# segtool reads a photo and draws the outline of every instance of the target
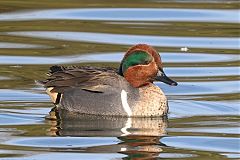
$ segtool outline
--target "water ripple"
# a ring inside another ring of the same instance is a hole
[[[237,76],[239,73],[240,68],[238,67],[204,67],[206,68],[200,67],[175,67],[170,67],[172,68],[167,68],[165,69],[166,73],[170,76],[179,77],[184,77],[189,80],[190,80],[190,77],[202,77],[201,81],[203,79],[210,81],[210,79],[208,79],[208,77],[221,76]],[[224,77],[220,77],[222,78]],[[186,78],[187,77],[189,78]]]
[[[74,32],[44,31],[24,31],[20,32],[8,32],[5,34],[9,35],[29,37],[49,39],[69,41],[89,42],[100,43],[111,44],[115,44],[134,45],[138,43],[145,43],[161,47],[177,47],[198,48],[224,49],[239,49],[240,38],[233,38],[213,37],[215,38],[209,37],[181,37],[159,36],[137,35],[116,34],[104,33],[81,32]]]
[[[190,95],[194,97],[196,95],[210,95],[223,94],[238,93],[239,91],[240,81],[222,81],[214,82],[216,81],[210,82],[212,81],[209,81],[205,82],[179,82],[178,85],[179,83],[178,87],[172,87],[167,85],[163,85],[159,83],[157,83],[164,91],[166,93],[169,95],[174,95],[185,96]]]
[[[89,8],[87,9],[61,9],[39,10],[35,10],[18,12],[6,13],[0,14],[0,21],[14,21],[37,20],[48,20],[57,19],[80,20],[88,20],[121,21],[174,21],[197,22],[210,22],[239,23],[238,10],[220,10],[214,9],[216,10],[200,9],[165,9],[143,8],[112,8],[114,9],[108,8]]]
[[[216,137],[210,137],[192,136],[178,136],[174,137],[165,137],[160,141],[162,142],[169,146],[181,148],[200,150],[208,151],[225,152],[234,152],[238,153],[239,151],[238,146],[239,148],[239,140],[238,138],[234,138]]]
[[[124,53],[119,52],[116,52],[112,53],[101,53],[83,54],[79,55],[63,56],[5,56],[4,55],[0,56],[0,64],[69,64],[74,63],[95,62],[120,62],[121,60],[124,55]],[[228,54],[224,54],[218,55],[214,54],[190,53],[186,54],[178,53],[160,53],[164,63],[176,63],[180,64],[180,63],[184,64],[189,63],[196,63],[217,62],[226,62],[240,60],[240,59],[238,55]]]
[[[38,124],[42,123],[43,120],[42,117],[40,118],[35,115],[27,115],[23,114],[25,115],[14,113],[1,113],[0,116],[0,122],[1,126],[7,125],[5,126],[12,125],[21,125],[28,124],[26,125],[33,124]]]
[[[38,49],[42,48],[40,49],[47,48],[51,48],[51,47],[43,45],[30,44],[16,43],[4,42],[0,42],[0,49]]]
[[[170,111],[169,118],[180,118],[184,117],[201,116],[205,116],[228,115],[238,115],[239,113],[239,102],[225,101],[216,102],[208,101],[199,101],[187,100],[183,101],[177,100],[173,100],[175,101],[169,101]]]
[[[46,101],[48,100],[48,96],[43,94],[32,93],[28,91],[21,90],[5,89],[0,89],[0,101],[12,101],[10,102],[16,101],[33,102],[41,102]]]
[[[67,159],[72,160],[87,160],[91,159],[98,160],[115,159],[124,159],[125,156],[119,153],[69,153],[63,152],[65,153],[58,153],[50,152],[48,153],[44,153],[31,155],[27,157],[20,157],[3,158],[5,159],[0,158],[2,160],[54,160],[52,159],[65,160]],[[16,152],[15,150],[14,153]]]
[[[109,137],[100,137],[102,138],[96,137],[91,137],[91,139],[90,139],[86,137],[36,137],[33,138],[22,138],[14,140],[7,141],[6,144],[9,144],[23,146],[39,147],[50,148],[70,148],[85,147],[89,147],[105,145],[109,145],[117,143],[119,141],[117,138]]]
[[[226,127],[222,128],[216,127],[197,127],[195,128],[169,128],[168,131],[175,132],[185,132],[200,133],[217,133],[232,134],[239,134],[239,127]]]

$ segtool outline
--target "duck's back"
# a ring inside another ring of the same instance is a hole
[[[72,112],[76,112],[88,114],[101,115],[113,115],[128,116],[128,112],[129,106],[134,106],[135,101],[137,101],[139,97],[139,90],[131,86],[123,77],[118,74],[116,69],[110,68],[88,67],[70,67],[52,66],[48,74],[49,76],[47,80],[42,82],[47,89],[47,91],[54,103],[61,109],[65,109]],[[128,107],[124,104],[123,104],[126,100]],[[125,105],[125,108],[123,107]]]

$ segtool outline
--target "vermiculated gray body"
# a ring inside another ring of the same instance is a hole
[[[124,81],[126,81],[125,79],[119,76],[113,83],[111,86],[105,86],[100,90],[103,92],[95,92],[83,90],[79,88],[71,88],[65,91],[60,102],[60,107],[63,109],[69,110],[70,111],[83,113],[87,114],[102,115],[113,115],[128,116],[123,107],[121,95],[122,90],[126,91],[127,93],[127,101],[130,107],[135,105],[135,104],[139,99],[139,93],[138,89],[134,88],[129,85],[126,85]],[[124,85],[120,85],[123,84],[124,82]]]
[[[47,89],[50,96],[53,101],[57,106],[58,109],[63,109],[71,112],[98,115],[125,116],[129,117],[131,116],[142,117],[161,116],[166,114],[168,110],[167,101],[166,97],[159,87],[151,83],[149,85],[137,88],[132,87],[125,78],[117,73],[115,69],[109,68],[85,67],[66,67],[54,66],[50,68],[49,77],[46,81],[41,82]],[[58,94],[59,98],[56,98]]]

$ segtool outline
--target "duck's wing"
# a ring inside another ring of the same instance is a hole
[[[47,92],[55,103],[57,95],[57,94],[61,94],[65,92],[66,90],[74,88],[77,88],[91,92],[97,92],[101,93],[105,91],[108,87],[111,87],[111,85],[114,85],[114,78],[116,78],[119,76],[116,69],[107,67],[106,68],[92,67],[86,67],[71,66],[67,67],[59,66],[52,66],[49,71],[47,75],[48,75],[48,78],[44,81],[39,82],[47,89]]]

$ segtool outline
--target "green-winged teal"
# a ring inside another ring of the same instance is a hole
[[[89,67],[83,66],[79,67],[73,66],[66,67],[60,66],[53,66],[51,67],[46,80],[41,82],[44,86],[53,103],[57,106],[57,109],[63,109],[71,112],[88,114],[108,116],[144,117],[161,116],[166,115],[168,111],[168,106],[166,97],[160,88],[153,84],[153,81],[161,81],[170,85],[176,86],[178,84],[166,76],[164,72],[160,56],[157,51],[150,46],[145,44],[139,44],[130,48],[126,53],[120,65],[119,70],[106,67],[102,68],[98,67]]]

